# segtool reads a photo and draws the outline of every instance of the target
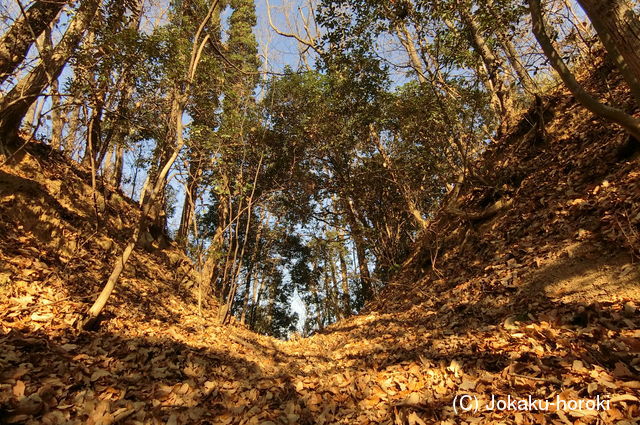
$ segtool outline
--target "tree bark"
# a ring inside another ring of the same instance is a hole
[[[510,64],[517,76],[524,90],[530,94],[536,94],[538,90],[535,82],[522,63],[515,47],[512,42],[504,32],[500,31],[499,37],[504,51]]]
[[[535,82],[522,63],[522,62],[514,44],[505,30],[507,28],[507,24],[495,10],[492,0],[487,0],[487,8],[497,25],[496,33],[504,53],[508,61],[518,78],[524,90],[530,94],[536,94],[538,90]]]
[[[147,178],[149,182],[156,181],[162,167],[172,155],[172,146],[175,142],[176,125],[175,120],[171,119],[167,121],[166,136],[158,141],[153,153],[153,159],[150,168],[147,173]],[[150,211],[151,214],[149,218],[154,226],[159,229],[166,229],[166,219],[164,206],[159,204],[164,204],[164,196],[159,199],[158,205]],[[177,83],[172,89],[170,105],[170,112],[169,116],[173,117],[179,113],[184,113],[175,109],[179,104],[178,100],[181,96],[182,89]],[[149,195],[148,186],[143,185],[143,189],[140,194],[140,201],[141,205]],[[163,195],[167,182],[164,181],[162,191]]]
[[[336,310],[332,307],[334,306],[332,293],[332,289],[330,283],[330,274],[328,268],[329,264],[325,262],[323,282],[324,289],[325,295],[323,304],[324,316],[326,325],[331,323],[338,318],[335,317]]]
[[[103,162],[101,166],[102,174],[103,181],[111,182],[115,173],[114,164],[114,149],[110,148],[106,154]]]
[[[558,73],[567,87],[581,104],[590,111],[603,118],[621,126],[635,138],[640,141],[640,120],[635,118],[621,110],[601,103],[587,92],[580,84],[564,62],[552,43],[551,40],[546,32],[541,4],[540,0],[528,0],[532,21],[533,31],[535,36],[543,50],[551,65]]]
[[[327,254],[326,259],[329,264],[330,268],[330,275],[332,284],[330,290],[330,297],[331,303],[334,313],[335,319],[338,320],[345,318],[343,314],[343,310],[340,306],[338,295],[338,284],[336,266],[334,261],[334,257]]]
[[[25,115],[30,106],[43,92],[49,84],[60,76],[64,67],[75,51],[84,33],[94,16],[101,1],[97,0],[86,0],[81,5],[76,15],[70,24],[62,39],[45,61],[43,57],[37,66],[26,76],[19,81],[16,85],[5,97],[0,100],[0,146],[13,144],[16,140],[18,130]]]
[[[25,117],[26,118],[26,122],[23,121],[22,127],[27,131],[31,132],[35,132],[39,125],[44,104],[46,99],[42,98],[36,100],[29,108]]]
[[[415,201],[410,188],[405,182],[406,180],[403,176],[399,176],[392,159],[388,154],[382,142],[378,133],[373,125],[370,125],[370,136],[383,159],[385,164],[385,168],[388,170],[392,180],[396,185],[406,204],[407,211],[413,218],[419,229],[425,230],[428,226],[428,221],[423,218],[423,215]]]
[[[93,328],[106,304],[128,260],[140,238],[142,233],[147,227],[149,214],[155,205],[156,198],[164,189],[164,180],[184,144],[183,136],[182,117],[182,112],[184,109],[184,102],[180,102],[178,106],[174,109],[174,114],[172,117],[176,122],[176,142],[174,150],[171,156],[163,166],[155,180],[153,186],[145,198],[142,203],[142,208],[138,222],[121,256],[117,260],[107,281],[102,291],[88,312],[88,316],[83,324],[83,328],[88,330]]]
[[[91,107],[92,112],[89,125],[87,127],[91,129],[87,135],[87,139],[86,146],[82,162],[83,165],[89,165],[93,160],[98,167],[99,167],[102,161],[99,159],[102,146],[101,140],[102,138],[102,122],[103,108],[102,99],[97,100]]]
[[[513,111],[511,105],[510,93],[506,83],[500,74],[500,69],[503,68],[500,58],[495,54],[482,34],[478,23],[476,17],[472,14],[466,1],[458,2],[458,12],[469,33],[469,40],[473,48],[480,58],[486,69],[487,76],[492,86],[487,88],[493,92],[494,101],[498,109],[500,124],[500,134],[504,134],[510,126],[513,116]]]
[[[245,324],[247,313],[249,306],[250,292],[252,277],[253,263],[250,263],[247,268],[245,279],[245,291],[243,295],[243,305],[241,313],[240,323]]]
[[[112,183],[116,190],[120,189],[121,183],[122,183],[123,171],[124,162],[123,161],[124,151],[124,147],[120,144],[115,145],[115,156],[114,173],[114,177]]]
[[[198,195],[198,189],[202,173],[202,165],[203,159],[199,152],[191,152],[189,160],[189,172],[185,186],[185,197],[183,205],[180,223],[177,235],[178,242],[184,247],[188,240],[188,236],[194,216],[195,209],[195,205]]]
[[[341,246],[338,252],[340,264],[342,293],[343,301],[342,299],[344,317],[349,317],[352,313],[350,302],[350,294],[348,280],[348,272],[347,265],[342,247]]]
[[[137,224],[121,256],[117,260],[105,285],[98,297],[90,309],[83,324],[83,329],[92,329],[95,325],[110,296],[115,288],[117,282],[142,233],[147,227],[149,213],[154,206],[158,196],[164,192],[166,177],[184,145],[183,124],[183,114],[200,61],[202,50],[209,37],[200,38],[218,3],[218,0],[213,0],[208,13],[201,22],[194,36],[190,62],[184,79],[184,83],[179,96],[175,96],[172,103],[170,122],[174,123],[175,133],[175,142],[171,154],[163,164],[158,173],[154,178],[151,190],[142,202],[142,210]]]
[[[13,74],[17,68],[25,59],[29,50],[38,37],[53,23],[64,6],[70,2],[67,0],[44,0],[37,1],[18,18],[0,40],[0,85]]]
[[[260,223],[256,235],[254,245],[249,264],[245,284],[245,290],[243,303],[243,307],[241,315],[241,323],[245,323],[249,307],[250,291],[251,287],[252,279],[253,268],[259,255],[260,255],[261,249],[260,241],[264,224],[264,211],[262,211],[260,219]]]
[[[62,135],[64,124],[64,118],[62,114],[58,80],[57,79],[52,82],[51,109],[51,124],[52,128],[51,133],[51,147],[56,150],[60,149],[62,141]]]
[[[320,330],[324,328],[323,307],[320,300],[318,288],[318,283],[315,279],[318,269],[317,260],[314,260],[312,271],[312,277],[309,283],[309,290],[312,296],[313,302],[316,307],[316,317],[315,317],[318,328]]]
[[[68,131],[64,139],[64,145],[63,147],[64,153],[67,157],[71,158],[75,147],[76,135],[80,126],[80,106],[73,103],[75,101],[71,100],[66,106],[66,110],[71,109],[69,121]]]
[[[367,301],[371,299],[373,294],[371,278],[368,266],[368,262],[366,254],[365,243],[363,234],[351,205],[344,205],[344,210],[351,232],[351,237],[355,245],[358,262],[358,267],[360,276],[362,292],[364,300]],[[348,200],[343,200],[343,204],[349,204]]]
[[[51,138],[50,142],[51,146],[54,150],[60,150],[64,120],[61,111],[61,101],[59,91],[59,83],[58,79],[54,79],[51,83]],[[45,28],[44,41],[45,50],[49,51],[53,50],[52,28],[50,27]]]
[[[426,78],[423,63],[419,56],[410,33],[405,22],[401,21],[395,25],[397,35],[402,45],[408,54],[411,65],[415,72],[420,84],[426,83]]]
[[[255,329],[257,317],[258,308],[261,301],[265,286],[265,281],[266,277],[262,273],[257,286],[255,293],[254,291],[253,304],[251,310],[251,316],[249,324],[250,329]]]
[[[626,0],[577,0],[589,18],[600,39],[631,89],[637,105],[640,106],[640,17],[634,10],[630,1]]]
[[[134,90],[134,83],[132,73],[130,69],[125,69],[118,90],[121,94],[117,107],[117,116],[112,123],[108,136],[106,138],[106,143],[114,145],[115,153],[115,171],[112,183],[116,190],[120,188],[122,181],[124,164],[123,159],[126,141],[126,137],[129,133],[130,123],[128,122],[130,110],[130,105]],[[138,0],[133,11],[133,15],[129,24],[128,28],[138,31],[140,26],[143,9],[143,0]]]

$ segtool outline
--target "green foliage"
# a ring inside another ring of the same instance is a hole
[[[133,26],[135,0],[105,2],[73,64],[75,75],[69,90],[76,94],[88,116],[102,106],[101,137],[104,141],[126,122],[127,133],[117,143],[140,152],[136,167],[143,163],[151,175],[175,141],[175,120],[170,120],[176,100],[185,96],[185,146],[175,169],[196,201],[197,231],[178,232],[193,258],[205,257],[213,273],[210,291],[253,330],[284,338],[300,324],[290,306],[295,293],[303,300],[307,315],[303,327],[306,335],[364,306],[368,283],[382,287],[402,264],[423,226],[445,194],[447,185],[474,174],[471,163],[500,120],[495,104],[497,91],[490,86],[503,82],[509,90],[515,81],[506,69],[505,40],[511,41],[522,28],[520,21],[526,11],[522,5],[509,0],[320,0],[314,17],[320,28],[314,69],[295,70],[287,66],[282,75],[261,80],[258,44],[254,31],[257,20],[254,0],[222,1],[204,28],[200,63],[192,85],[184,84],[198,27],[212,4],[209,0],[171,0],[165,21],[146,34]],[[478,53],[477,38],[483,38],[500,63],[495,69]],[[169,216],[177,210],[178,195],[167,190],[165,208]],[[411,62],[399,63],[392,41]],[[257,88],[265,95],[256,100]]]

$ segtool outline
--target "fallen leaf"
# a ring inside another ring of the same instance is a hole
[[[53,318],[55,316],[51,313],[41,313],[43,314],[38,313],[34,313],[29,317],[34,321],[38,321],[42,322],[43,321],[47,321]]]
[[[466,390],[466,391],[475,389],[476,386],[478,382],[477,380],[473,380],[468,378],[464,378],[462,383],[460,384],[459,388],[462,390]]]
[[[108,371],[103,369],[98,369],[92,373],[91,378],[90,377],[91,382],[94,382],[101,378],[106,376],[110,376],[112,374]]]
[[[15,397],[19,398],[24,397],[25,393],[25,387],[26,387],[24,382],[20,380],[17,380],[16,383],[13,388],[13,393]]]
[[[632,401],[630,402],[636,401],[634,402],[640,401],[637,397],[630,394],[618,394],[620,395],[615,395],[611,397],[610,402],[612,403],[626,401]]]

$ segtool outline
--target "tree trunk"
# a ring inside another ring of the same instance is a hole
[[[51,83],[51,138],[50,143],[52,148],[56,150],[60,149],[64,123],[61,111],[61,101],[59,91],[59,83],[58,79],[54,79]],[[52,38],[51,27],[47,27],[45,30],[44,39],[44,49],[49,52],[53,50],[53,42]]]
[[[412,193],[403,176],[399,176],[392,159],[388,154],[373,124],[370,127],[370,136],[376,147],[384,160],[386,170],[388,170],[392,180],[396,185],[406,204],[407,211],[413,218],[418,227],[423,230],[428,227],[428,221],[423,218],[423,215],[415,201]]]
[[[352,313],[350,302],[350,293],[348,281],[348,272],[347,265],[342,247],[341,246],[338,252],[340,263],[341,275],[342,297],[343,311],[344,317],[349,317]]]
[[[247,268],[245,280],[245,291],[243,297],[243,305],[241,314],[240,323],[245,324],[247,313],[249,306],[250,292],[252,279],[253,263],[251,262]]]
[[[70,115],[68,130],[67,134],[64,139],[64,153],[67,157],[71,158],[75,147],[76,135],[80,126],[80,106],[76,104],[68,104],[65,110],[72,109]]]
[[[142,206],[144,201],[145,200],[147,196],[147,192],[150,180],[151,177],[150,172],[147,172],[146,176],[141,188],[140,192],[139,201],[138,201],[140,206]]]
[[[53,23],[64,6],[70,2],[67,0],[42,0],[36,2],[19,17],[2,37],[0,40],[0,85],[14,73],[16,69],[25,59],[29,50],[38,37]]]
[[[184,143],[182,132],[182,112],[184,109],[184,102],[180,102],[176,108],[173,108],[174,113],[171,118],[177,123],[176,128],[176,143],[172,155],[163,166],[154,182],[152,187],[148,194],[143,201],[142,208],[138,222],[121,256],[117,260],[107,281],[102,291],[88,312],[88,316],[83,325],[83,329],[92,329],[105,306],[128,260],[140,238],[141,234],[147,227],[149,214],[155,205],[156,198],[164,189],[164,182],[169,170],[175,161]]]
[[[114,173],[114,177],[112,183],[116,190],[120,189],[121,183],[122,183],[123,171],[124,162],[123,161],[124,151],[124,147],[120,144],[115,145],[115,156]]]
[[[355,245],[361,282],[362,294],[365,301],[371,300],[373,294],[371,278],[368,266],[368,261],[366,255],[365,242],[362,234],[362,230],[359,225],[356,217],[351,205],[344,205],[344,210],[351,232],[351,237]],[[348,200],[344,200],[342,204],[348,204]]]
[[[515,47],[512,42],[505,33],[501,31],[499,35],[501,44],[510,64],[517,76],[520,83],[526,92],[530,94],[536,94],[538,90],[535,82],[522,63]]]
[[[332,307],[333,304],[332,299],[330,280],[329,271],[327,266],[330,266],[325,262],[323,282],[324,290],[325,294],[323,306],[324,314],[324,321],[325,325],[328,325],[334,321],[334,317],[331,315],[335,312]]]
[[[474,49],[481,59],[486,69],[487,75],[492,87],[488,89],[494,91],[496,105],[498,109],[500,124],[500,134],[504,134],[510,126],[513,116],[510,93],[506,83],[500,74],[500,69],[503,67],[499,58],[492,50],[487,41],[483,36],[476,18],[470,10],[466,2],[461,2],[458,6],[458,11],[463,22],[466,26],[469,33],[469,40]]]
[[[354,236],[354,242],[356,247],[356,251],[359,265],[359,269],[363,294],[363,298],[367,301],[371,299],[373,294],[370,274],[368,266],[368,261],[366,257],[366,252],[364,246],[364,242],[361,237],[357,232]]]
[[[253,306],[252,304],[250,323],[249,325],[250,329],[255,329],[258,308],[261,300],[265,285],[265,276],[262,274],[256,289],[254,293]]]
[[[40,123],[41,115],[46,99],[42,98],[43,99],[37,99],[29,108],[25,117],[26,122],[23,121],[23,128],[27,131],[31,132],[35,132]]]
[[[102,175],[103,181],[109,182],[113,180],[113,176],[115,173],[113,166],[114,161],[114,149],[109,149],[107,153],[101,166],[102,171]]]
[[[334,314],[336,320],[344,319],[343,310],[338,301],[338,285],[336,267],[333,256],[326,255],[326,260],[330,266],[330,275],[332,284],[330,288],[330,293],[328,297],[330,296],[331,303]]]
[[[211,264],[210,269],[210,285],[213,289],[214,295],[221,300],[223,296],[223,287],[222,280],[218,279],[220,267],[221,252],[225,237],[225,230],[231,225],[230,220],[231,220],[229,207],[229,203],[222,197],[218,203],[217,209],[218,223],[208,250],[207,260],[207,264]],[[224,187],[228,189],[228,183],[226,180],[226,175],[223,175],[224,183]]]
[[[253,268],[259,256],[262,249],[260,242],[261,237],[264,226],[264,219],[265,211],[263,210],[260,217],[260,223],[256,235],[253,250],[251,255],[250,262],[247,273],[247,278],[245,284],[245,290],[243,306],[241,319],[241,323],[245,323],[247,313],[248,313],[250,295],[251,283]]]
[[[492,0],[487,0],[487,8],[496,23],[496,33],[503,51],[508,61],[525,91],[530,94],[536,94],[538,90],[535,82],[524,66],[516,49],[510,37],[505,30],[508,26],[508,22],[505,22],[499,14],[495,11]]]
[[[117,107],[118,114],[111,127],[110,132],[107,138],[107,143],[113,145],[115,150],[115,161],[114,168],[115,170],[112,183],[115,188],[119,189],[122,183],[123,171],[123,159],[126,143],[125,139],[130,130],[129,116],[131,99],[134,91],[134,83],[131,71],[127,69],[122,77],[122,84],[119,88],[121,95]],[[143,0],[138,0],[133,11],[133,15],[129,24],[129,28],[138,31],[140,26],[143,9]]]
[[[60,76],[65,65],[75,51],[84,33],[94,16],[101,1],[97,0],[86,0],[81,5],[78,11],[61,40],[46,61],[42,59],[31,72],[19,81],[16,85],[0,102],[0,146],[13,144],[17,139],[17,132],[26,113],[30,106],[43,92],[49,84]]]
[[[111,136],[113,133],[108,134],[105,136],[102,135],[102,126],[103,120],[102,116],[100,120],[97,124],[99,125],[98,129],[99,129],[97,140],[99,149],[98,150],[95,161],[100,166],[103,162],[106,154],[112,147],[110,134]],[[102,113],[104,116],[104,106],[100,109],[102,109]]]
[[[51,124],[52,128],[51,133],[51,147],[56,150],[60,149],[62,141],[62,135],[64,124],[64,119],[62,114],[58,80],[57,79],[52,82],[51,109]]]
[[[621,110],[602,104],[585,90],[575,78],[553,45],[551,40],[546,32],[540,0],[528,0],[530,10],[532,18],[533,31],[535,36],[552,66],[558,73],[565,84],[580,103],[589,110],[595,114],[605,119],[624,127],[635,139],[640,140],[640,121]]]
[[[202,165],[203,159],[199,152],[191,152],[189,160],[189,173],[185,187],[185,197],[183,205],[180,224],[177,235],[178,242],[184,247],[188,240],[188,236],[194,216],[195,210],[195,205],[198,195],[198,189],[202,172]]]
[[[103,107],[101,103],[92,105],[92,113],[90,118],[90,122],[87,126],[90,130],[87,135],[87,139],[86,146],[82,162],[83,165],[88,165],[93,161],[99,167],[101,163],[98,159],[100,155],[102,133],[101,129],[102,125],[102,121]]]
[[[316,307],[316,315],[315,319],[319,330],[323,329],[324,325],[323,314],[323,307],[321,303],[318,288],[318,284],[314,277],[317,275],[318,267],[316,260],[314,260],[312,270],[312,277],[309,283],[309,290],[311,294],[314,303]]]
[[[408,54],[411,65],[415,72],[419,82],[422,84],[427,81],[425,75],[423,63],[419,56],[410,33],[405,22],[401,21],[395,26],[397,35],[401,43]]]
[[[274,281],[272,281],[269,290],[269,298],[267,306],[268,328],[268,330],[271,334],[273,331],[273,320],[275,308],[276,299],[277,285]]]
[[[467,164],[465,149],[462,144],[463,132],[458,121],[451,118],[452,114],[448,109],[448,107],[439,88],[443,91],[447,98],[456,101],[461,97],[456,89],[447,83],[446,79],[441,72],[436,58],[432,57],[428,52],[429,42],[425,37],[418,37],[421,54],[426,57],[422,61],[414,44],[412,36],[404,22],[401,22],[395,25],[395,31],[409,57],[412,67],[416,72],[420,83],[427,81],[426,76],[428,75],[431,82],[427,87],[431,90],[441,111],[446,124],[449,128],[451,133],[450,143],[460,154],[460,159],[463,164]],[[445,20],[446,25],[453,29],[453,24],[449,21]]]
[[[123,92],[117,107],[118,115],[111,124],[111,128],[105,138],[105,145],[115,147],[116,153],[116,170],[113,183],[114,187],[119,188],[121,184],[123,171],[123,157],[126,144],[126,138],[130,129],[128,121],[130,110],[129,104],[133,93],[133,83],[127,80]]]
[[[154,151],[153,159],[149,170],[147,176],[149,182],[155,182],[160,173],[162,167],[172,155],[172,150],[175,143],[176,124],[173,119],[168,121],[166,135],[163,139],[158,141]],[[164,206],[159,203],[150,212],[149,219],[156,228],[161,229],[166,229],[166,219]],[[171,96],[171,108],[170,116],[175,117],[179,112],[181,115],[184,111],[176,111],[179,103],[177,100],[181,95],[181,88],[176,85]],[[141,205],[149,195],[148,186],[143,186],[140,196]],[[163,196],[159,199],[164,204],[164,190],[167,184],[166,174],[162,183],[162,192]]]
[[[628,84],[633,94],[637,105],[640,106],[640,17],[634,10],[630,1],[626,0],[577,0],[589,18],[600,39]]]
[[[149,194],[142,199],[142,210],[138,222],[122,254],[116,263],[103,289],[89,311],[83,325],[83,329],[92,329],[96,323],[110,296],[132,252],[139,240],[142,233],[147,227],[149,213],[156,204],[156,198],[164,193],[167,174],[177,158],[184,144],[183,125],[183,115],[185,108],[201,57],[202,50],[209,37],[200,38],[218,3],[218,0],[213,0],[208,12],[201,22],[195,34],[193,41],[191,57],[186,75],[183,81],[183,86],[178,96],[173,97],[171,113],[168,120],[174,125],[175,133],[174,145],[171,154],[163,164],[155,177]]]
[[[231,276],[233,284],[230,289],[227,300],[227,304],[228,308],[226,308],[222,323],[226,323],[229,318],[232,311],[233,304],[235,297],[239,275],[244,259],[245,251],[247,244],[253,211],[253,199],[262,162],[263,156],[259,162],[254,179],[251,194],[248,200],[248,204],[246,209],[247,213],[247,219],[243,237],[242,248],[238,256],[239,240],[238,230],[240,223],[240,219],[242,212],[242,201],[238,207],[237,220],[235,236],[236,247],[234,251],[232,262],[233,267],[236,263],[236,259],[238,259],[238,263],[237,267],[231,269],[232,271]],[[256,244],[261,234],[263,221],[261,221],[259,230],[257,234]],[[256,250],[255,248],[249,261],[253,263],[255,260]],[[241,177],[236,181],[242,181]]]

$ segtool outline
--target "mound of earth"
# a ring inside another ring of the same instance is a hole
[[[121,247],[139,209],[120,192],[90,184],[90,175],[41,144],[29,144],[22,157],[0,167],[0,422],[38,424],[351,424],[636,424],[640,415],[640,285],[640,144],[613,126],[588,116],[569,94],[557,91],[525,115],[514,132],[489,147],[478,165],[475,176],[445,201],[395,280],[389,283],[361,314],[335,324],[309,338],[285,342],[251,333],[240,325],[218,326],[215,302],[208,300],[198,310],[198,293],[189,261],[175,245],[163,250],[138,249],[108,309],[107,319],[97,332],[78,331],[76,323],[103,284],[115,252]],[[552,405],[506,405],[507,410],[489,409],[493,401],[530,398]],[[604,83],[592,78],[588,88],[602,92]],[[623,101],[627,94],[617,88],[608,96]],[[599,405],[576,404],[598,399]]]

